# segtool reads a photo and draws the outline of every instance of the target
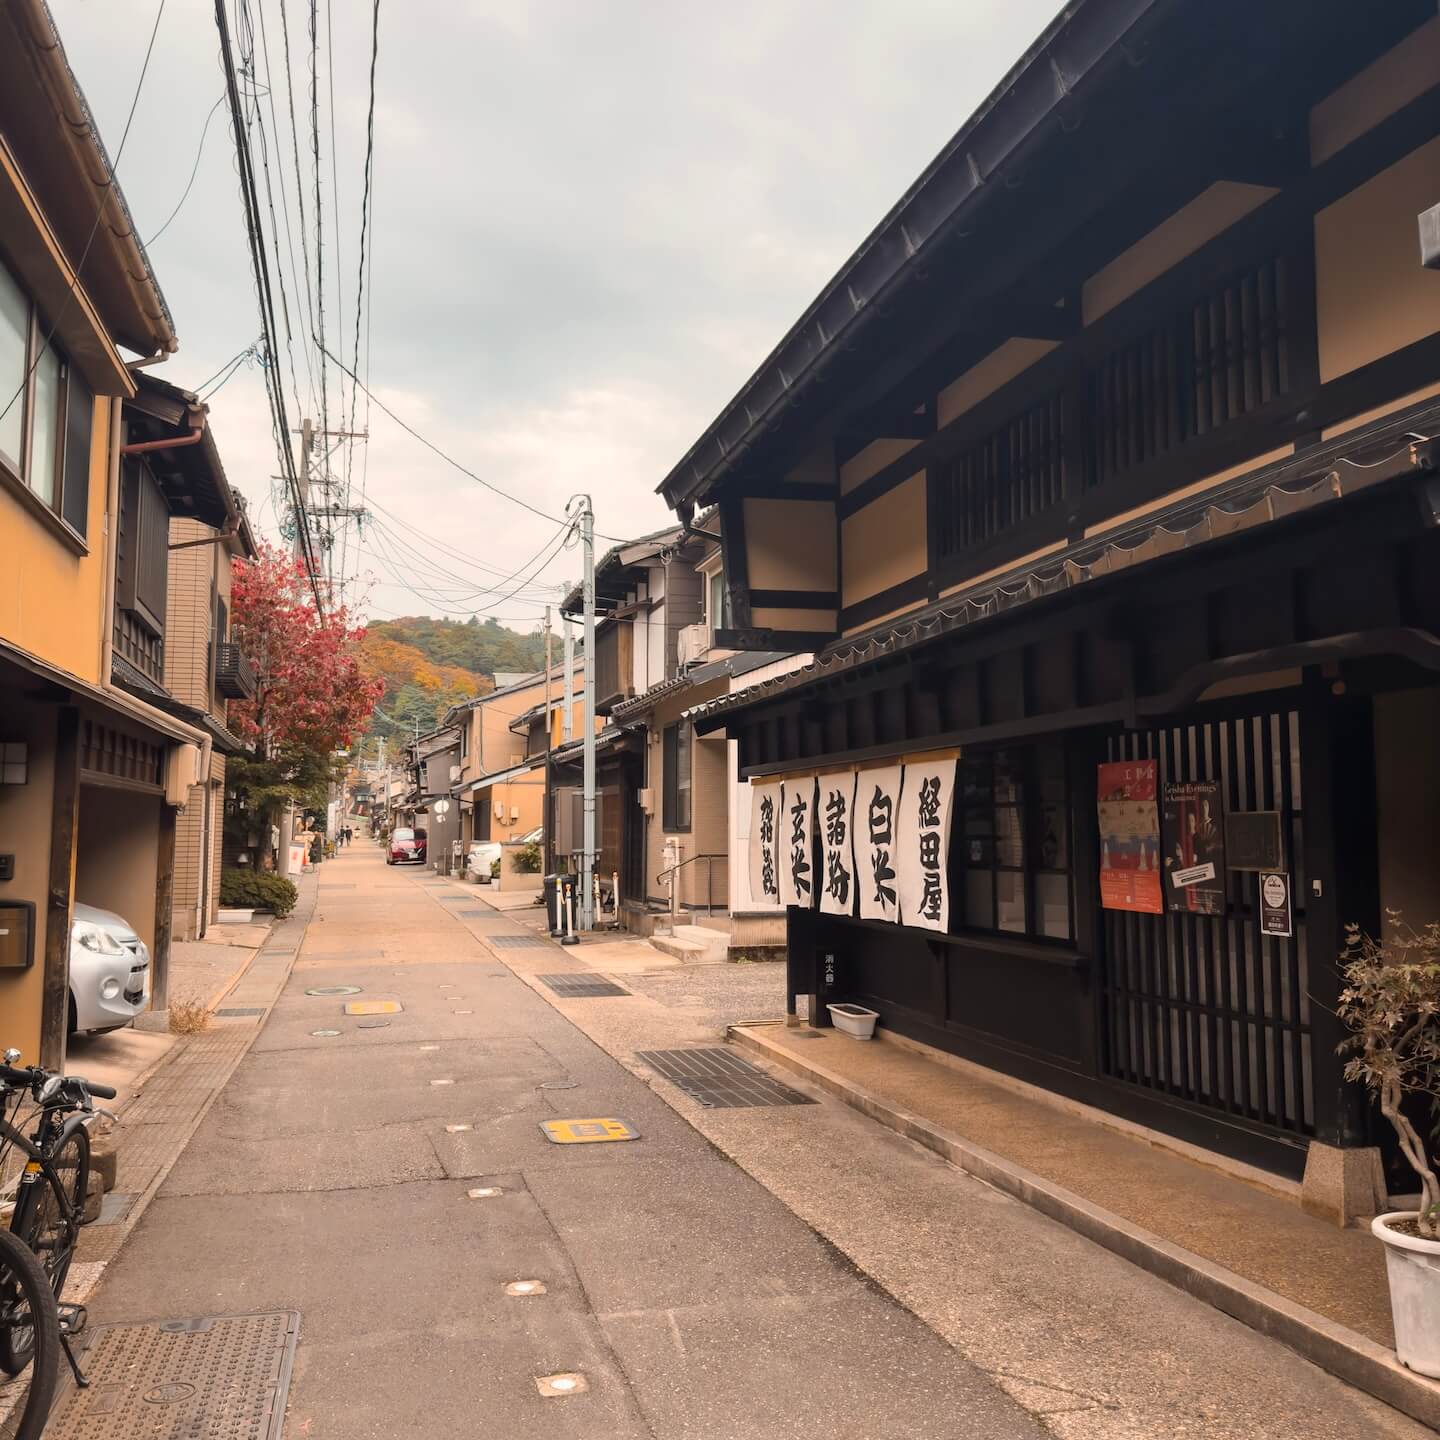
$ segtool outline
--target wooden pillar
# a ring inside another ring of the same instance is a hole
[[[1357,924],[1369,934],[1379,935],[1380,908],[1373,710],[1369,697],[1333,696],[1329,682],[1316,675],[1310,685],[1301,720],[1301,757],[1307,893],[1296,900],[1304,905],[1306,921],[1316,1139],[1333,1146],[1349,1148],[1375,1143],[1370,1109],[1362,1088],[1343,1080],[1344,1058],[1335,1051],[1344,1033],[1334,1013],[1340,987],[1338,964],[1348,924]]]
[[[43,957],[40,1064],[56,1070],[64,1068],[69,1015],[69,939],[75,869],[79,795],[79,711],[71,705],[59,708],[56,717],[49,874],[47,892],[45,943]]]
[[[162,800],[160,804],[157,851],[154,946],[151,958],[151,1008],[158,1011],[168,1009],[168,989],[173,923],[173,901],[176,837],[176,809]],[[206,848],[202,845],[202,858]]]

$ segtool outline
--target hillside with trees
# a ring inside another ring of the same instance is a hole
[[[463,622],[422,616],[372,622],[361,645],[366,671],[385,686],[369,726],[369,735],[400,741],[435,728],[451,705],[493,689],[495,672],[534,672],[543,665],[543,636],[519,634],[492,621],[482,623],[476,618]]]

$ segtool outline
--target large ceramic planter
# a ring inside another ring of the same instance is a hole
[[[1398,1359],[1407,1367],[1427,1377],[1440,1379],[1440,1242],[1407,1235],[1390,1228],[1390,1222],[1414,1219],[1416,1212],[1388,1212],[1372,1220],[1372,1233],[1384,1244]]]

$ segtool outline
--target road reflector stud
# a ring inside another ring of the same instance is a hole
[[[545,1283],[535,1280],[523,1280],[507,1284],[504,1288],[505,1295],[514,1298],[520,1298],[530,1296],[543,1295],[547,1293]]]
[[[342,1032],[335,1029],[318,1029],[310,1032],[313,1037],[320,1038],[334,1038],[340,1036]]]
[[[454,1084],[453,1079],[443,1078],[439,1079],[432,1079],[429,1083],[432,1087],[437,1086],[445,1086]]]
[[[398,1001],[390,1000],[347,1001],[343,1008],[345,1015],[353,1016],[387,1015],[401,1013],[403,1008]]]
[[[495,1198],[504,1193],[501,1187],[479,1187],[467,1190],[467,1198],[474,1199]]]
[[[458,1123],[456,1124],[447,1124],[445,1127],[447,1133],[457,1133],[468,1132],[472,1130],[472,1125],[468,1123]]]
[[[473,1013],[473,1011],[469,1009],[453,1010],[451,1014],[458,1015],[469,1015]]]
[[[547,1398],[561,1397],[581,1393],[588,1390],[588,1383],[583,1375],[575,1373],[562,1373],[545,1376],[534,1377],[540,1396]]]
[[[437,1044],[423,1044],[418,1047],[420,1051],[436,1051],[441,1047]]]
[[[542,1121],[540,1127],[548,1140],[557,1144],[576,1144],[634,1140],[640,1138],[639,1132],[623,1120],[615,1118],[583,1118]]]

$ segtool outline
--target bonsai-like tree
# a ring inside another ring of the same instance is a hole
[[[1419,932],[1401,925],[1401,916],[1391,911],[1392,937],[1381,943],[1350,925],[1341,968],[1344,982],[1337,1011],[1351,1033],[1339,1048],[1350,1055],[1344,1070],[1346,1080],[1362,1081],[1376,1098],[1383,1114],[1395,1130],[1404,1156],[1420,1179],[1421,1197],[1417,1228],[1424,1239],[1440,1240],[1440,1188],[1435,1159],[1404,1105],[1407,1096],[1425,1096],[1433,1118],[1440,1124],[1440,923],[1431,923]]]

